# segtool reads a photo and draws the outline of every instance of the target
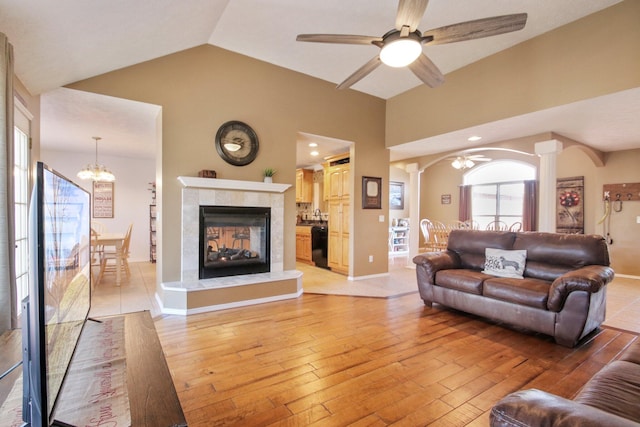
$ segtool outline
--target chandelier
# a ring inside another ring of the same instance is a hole
[[[113,173],[103,165],[98,163],[98,141],[103,138],[99,137],[92,137],[95,141],[95,164],[89,164],[84,168],[77,173],[77,176],[81,179],[85,180],[90,179],[94,181],[108,181],[110,182],[115,180],[115,177]]]

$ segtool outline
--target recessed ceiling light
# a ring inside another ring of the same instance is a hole
[[[475,142],[473,141],[478,141],[482,139],[482,137],[478,136],[472,136],[468,138],[468,141]]]
[[[318,156],[319,154],[319,152],[317,151],[313,151],[309,153],[313,156]]]
[[[317,147],[318,145],[317,143],[313,142],[312,142],[307,145],[310,147]]]

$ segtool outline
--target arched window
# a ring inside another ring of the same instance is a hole
[[[463,176],[464,185],[470,188],[471,212],[471,217],[480,230],[489,227],[499,229],[510,229],[513,225],[516,229],[523,224],[523,214],[525,207],[525,181],[536,180],[536,168],[528,163],[510,160],[496,160],[472,169]]]

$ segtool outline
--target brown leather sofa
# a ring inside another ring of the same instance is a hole
[[[640,341],[635,341],[620,357],[603,368],[590,380],[572,400],[563,398],[537,389],[522,390],[508,395],[499,401],[492,409],[490,415],[490,425],[494,427],[551,426],[557,427],[582,426],[640,426]]]
[[[606,242],[601,236],[529,232],[454,230],[450,233],[446,251],[425,253],[414,257],[419,294],[429,308],[434,302],[463,311],[552,336],[557,343],[569,347],[575,346],[579,340],[599,326],[605,320],[606,296],[606,285],[614,278],[614,272],[609,266],[609,257]],[[526,260],[522,278],[498,277],[484,273],[486,247],[509,251],[526,251]]]

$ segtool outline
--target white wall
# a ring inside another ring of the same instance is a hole
[[[130,248],[130,261],[149,261],[149,206],[151,202],[150,182],[155,181],[155,159],[132,158],[100,155],[99,162],[110,168],[116,177],[114,188],[114,218],[110,219],[102,218],[97,220],[105,225],[109,232],[125,232],[129,224],[133,224]],[[61,173],[91,193],[92,189],[92,181],[81,181],[76,175],[78,171],[89,163],[93,163],[95,159],[93,154],[45,150],[40,151],[41,160],[51,168]]]

